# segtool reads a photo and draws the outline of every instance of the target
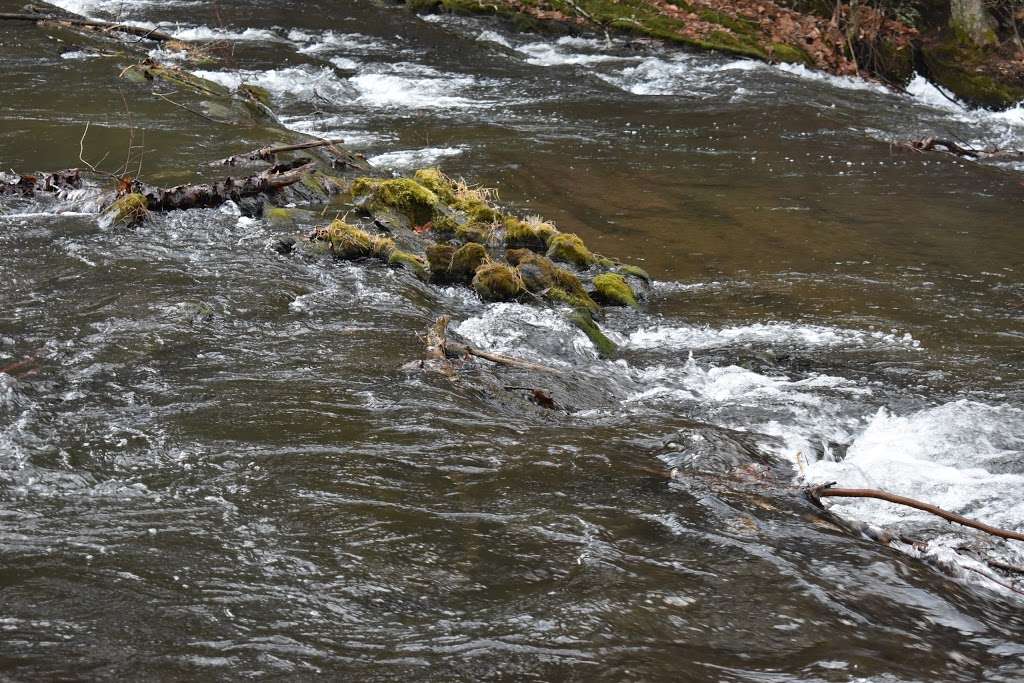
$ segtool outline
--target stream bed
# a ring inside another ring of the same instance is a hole
[[[876,85],[630,39],[517,32],[490,18],[424,15],[379,2],[176,2],[64,0],[55,4],[88,16],[157,25],[182,39],[224,41],[232,57],[197,72],[216,83],[265,87],[288,128],[340,139],[380,169],[402,174],[428,165],[498,190],[502,205],[547,217],[600,252],[643,266],[656,280],[642,308],[610,310],[603,327],[623,351],[616,360],[599,359],[585,336],[554,311],[523,304],[483,304],[466,288],[432,286],[385,266],[278,255],[270,246],[291,231],[225,208],[160,214],[138,229],[103,225],[82,197],[0,203],[0,365],[20,368],[0,377],[0,672],[4,678],[173,679],[337,677],[392,680],[1020,681],[1024,676],[1024,617],[1011,578],[996,583],[984,558],[1024,566],[1024,544],[991,540],[910,509],[854,499],[832,507],[838,515],[932,540],[927,550],[881,545],[830,525],[800,494],[805,482],[886,489],[1009,529],[1024,528],[1024,168],[901,150],[896,142],[935,134],[979,144],[1024,147],[1024,110],[968,112],[918,77],[903,94]],[[266,144],[257,130],[226,129],[117,81],[118,64],[30,26],[0,23],[0,167],[25,172],[76,167],[86,120],[85,158],[123,155],[129,127],[144,130],[146,179],[162,185],[197,180],[210,161]],[[478,363],[453,378],[417,369],[425,330],[443,313],[473,346],[561,368],[560,381]],[[560,410],[533,404],[523,385],[549,390]]]

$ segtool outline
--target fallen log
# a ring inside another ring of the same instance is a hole
[[[856,489],[834,488],[835,482],[807,488],[807,494],[811,501],[819,507],[824,508],[821,498],[826,497],[871,498],[909,507],[930,513],[946,520],[970,527],[1001,538],[1024,541],[1024,533],[998,528],[940,508],[925,502],[875,489]]]
[[[76,28],[97,29],[105,31],[116,31],[160,42],[174,40],[173,36],[160,30],[120,23],[93,19],[79,18],[46,14],[24,13],[0,13],[0,21],[20,21],[56,25],[68,28]]]
[[[15,195],[25,197],[32,197],[39,192],[54,193],[70,189],[77,189],[81,187],[81,176],[79,170],[75,168],[37,176],[16,176],[16,179],[9,181],[0,177],[0,196],[8,196]]]
[[[128,183],[120,192],[121,198],[130,195],[141,195],[145,200],[147,210],[157,212],[203,208],[215,208],[230,200],[236,202],[244,198],[273,193],[298,182],[317,169],[317,163],[307,158],[302,158],[288,164],[278,165],[259,174],[244,178],[228,177],[221,181],[210,184],[188,184],[167,188],[154,187],[135,180]]]

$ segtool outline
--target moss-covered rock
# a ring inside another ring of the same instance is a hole
[[[429,276],[429,270],[427,261],[421,257],[417,255],[397,249],[394,249],[388,257],[388,264],[392,266],[403,267],[413,272],[416,276],[422,280],[427,280]]]
[[[489,224],[472,221],[465,224],[457,226],[455,230],[455,236],[460,240],[464,242],[473,242],[481,244],[488,244],[494,231]]]
[[[527,249],[511,249],[506,252],[506,258],[509,263],[516,266],[526,289],[532,293],[539,294],[554,302],[567,304],[574,308],[582,308],[596,313],[600,308],[590,296],[577,276],[573,273],[558,266],[548,258],[537,254]]]
[[[331,251],[336,257],[349,260],[364,258],[374,258],[387,261],[395,248],[395,244],[392,239],[378,235],[374,235],[339,219],[332,222],[328,227],[322,228],[315,233],[315,238],[329,243]]]
[[[615,273],[602,273],[594,278],[593,283],[595,289],[594,300],[606,305],[635,307],[638,305],[635,293],[623,276]]]
[[[647,285],[651,284],[652,280],[651,276],[643,269],[635,265],[623,264],[619,264],[616,269],[620,274],[637,278],[642,281]]]
[[[116,224],[135,226],[142,224],[149,217],[148,201],[144,195],[137,193],[129,193],[117,199],[109,209],[110,214]]]
[[[506,246],[512,249],[528,249],[539,252],[547,251],[549,240],[558,233],[557,229],[548,223],[537,220],[524,221],[514,217],[507,217],[504,222]]]
[[[585,334],[594,346],[599,356],[605,358],[610,358],[615,356],[618,351],[617,345],[606,336],[594,320],[590,312],[583,309],[578,309],[570,315],[570,321]]]
[[[403,178],[384,180],[362,177],[354,181],[352,187],[352,195],[361,199],[363,206],[372,212],[375,208],[384,207],[395,211],[403,215],[415,226],[421,226],[431,222],[439,202],[438,194],[411,179]]]
[[[568,233],[558,233],[550,238],[548,242],[547,257],[557,261],[567,262],[580,268],[588,268],[596,262],[596,258],[585,245],[581,238],[574,234]]]
[[[948,36],[928,42],[922,47],[921,54],[929,77],[969,104],[1003,111],[1024,99],[1024,85],[999,78],[997,74],[987,67],[986,55],[982,49],[965,46],[954,37]]]
[[[426,168],[416,171],[414,177],[415,181],[435,193],[439,199],[449,204],[456,202],[455,190],[456,186],[454,182],[437,168]]]
[[[467,284],[471,282],[477,269],[484,263],[487,257],[486,249],[482,245],[475,243],[469,243],[457,248],[449,244],[433,244],[427,247],[426,251],[431,281],[441,284]]]
[[[503,302],[514,301],[525,293],[523,283],[517,271],[513,268],[506,264],[497,262],[488,262],[478,268],[472,282],[473,288],[484,302]]]

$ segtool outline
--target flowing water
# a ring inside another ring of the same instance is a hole
[[[520,304],[482,305],[469,291],[423,285],[402,270],[275,253],[269,245],[292,231],[238,215],[234,208],[164,214],[135,230],[102,225],[82,191],[55,201],[9,201],[0,207],[0,367],[18,364],[0,376],[0,663],[5,678],[236,678],[691,680],[1020,680],[1024,675],[1022,599],[983,560],[1024,564],[1024,550],[879,502],[850,501],[833,508],[842,516],[933,540],[927,549],[883,546],[830,525],[799,494],[804,481],[889,489],[1009,528],[1024,529],[1024,169],[900,151],[892,142],[934,134],[985,144],[1024,145],[1024,112],[967,112],[918,78],[903,95],[873,85],[637,41],[518,32],[483,18],[418,16],[396,5],[371,2],[150,2],[65,0],[61,6],[87,15],[158,24],[182,38],[228,41],[232,55],[201,74],[224,84],[253,83],[268,88],[286,126],[341,138],[379,167],[401,173],[430,164],[500,190],[502,205],[551,218],[601,252],[643,265],[657,280],[642,311],[611,311],[604,325],[623,350],[620,360],[603,361],[558,313]],[[86,120],[85,158],[119,157],[127,143],[126,105],[146,147],[145,177],[162,185],[199,177],[210,160],[266,143],[258,131],[219,127],[115,78],[125,61],[79,49],[71,33],[0,22],[0,160],[5,170],[52,170],[76,165]],[[558,378],[476,364],[450,378],[408,364],[423,357],[422,333],[442,313],[475,346],[566,368]],[[550,390],[560,411],[533,405],[519,386]]]

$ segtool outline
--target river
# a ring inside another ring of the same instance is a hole
[[[65,0],[58,5],[91,16],[157,24],[182,38],[225,41],[231,55],[199,72],[220,84],[254,83],[268,89],[287,127],[343,139],[380,169],[403,173],[428,165],[499,190],[502,205],[547,217],[600,251],[643,266],[656,281],[642,309],[610,311],[604,326],[623,351],[616,360],[599,360],[584,336],[551,311],[520,304],[482,304],[468,289],[434,287],[382,266],[276,254],[269,246],[289,230],[224,209],[166,213],[133,230],[103,225],[81,198],[0,203],[0,367],[21,363],[0,378],[0,672],[11,679],[181,679],[342,677],[357,680],[571,680],[816,681],[1021,680],[1024,676],[1024,625],[1019,594],[992,580],[984,558],[1024,565],[1024,550],[881,502],[850,501],[833,507],[840,516],[931,538],[928,550],[882,545],[829,525],[799,494],[804,481],[883,488],[1005,527],[1024,531],[1024,168],[900,150],[896,142],[935,134],[981,144],[1024,145],[1024,110],[968,112],[919,78],[902,94],[867,83],[615,37],[520,33],[488,18],[429,15],[378,2],[174,2]],[[144,133],[146,179],[161,184],[197,179],[210,161],[266,143],[257,131],[228,131],[115,78],[124,60],[91,54],[34,27],[0,22],[0,163],[24,172],[75,167],[86,120],[85,158],[123,155],[129,122]],[[567,369],[563,379],[476,364],[453,379],[408,365],[424,356],[422,333],[442,313],[475,346]],[[512,384],[548,389],[562,411],[536,406]]]

